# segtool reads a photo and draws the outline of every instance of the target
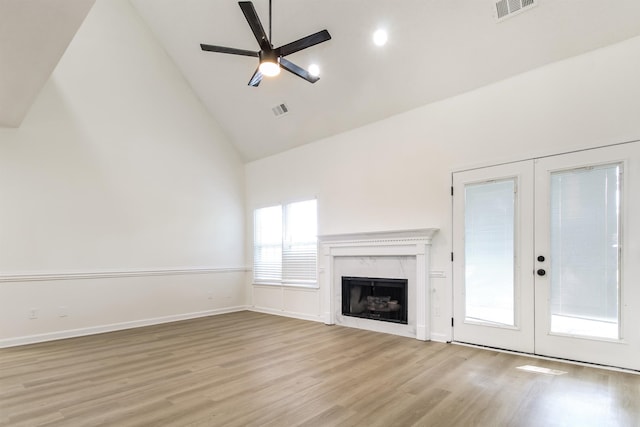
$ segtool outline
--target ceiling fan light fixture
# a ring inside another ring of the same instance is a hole
[[[270,77],[278,75],[280,72],[280,67],[278,63],[276,62],[266,61],[264,61],[260,63],[259,67],[259,71],[265,76]]]
[[[259,71],[265,76],[270,77],[278,75],[280,72],[280,63],[279,58],[276,54],[274,50],[260,52],[260,58]]]

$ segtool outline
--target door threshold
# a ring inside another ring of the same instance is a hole
[[[524,356],[536,359],[560,362],[576,365],[601,369],[638,375],[640,375],[640,370],[636,370],[613,366],[587,362],[555,357],[540,355],[533,353],[522,352],[482,345],[457,341],[451,341],[451,344],[481,349],[484,349],[498,352],[510,354]]]

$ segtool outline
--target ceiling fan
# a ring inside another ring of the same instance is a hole
[[[260,51],[254,51],[204,44],[200,44],[202,50],[207,51],[239,55],[255,57],[259,57],[259,65],[248,83],[249,86],[257,87],[265,76],[276,76],[282,68],[312,83],[320,79],[284,57],[317,44],[330,40],[331,36],[326,29],[274,49],[270,41],[271,37],[271,0],[269,0],[269,38],[266,34],[254,7],[251,1],[242,1],[238,3],[260,47]]]

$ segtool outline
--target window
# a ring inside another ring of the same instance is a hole
[[[254,214],[254,283],[265,284],[311,285],[317,284],[317,202],[316,199],[257,209]]]

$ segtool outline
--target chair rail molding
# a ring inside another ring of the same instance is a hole
[[[6,274],[0,273],[0,283],[23,282],[67,280],[91,279],[114,278],[162,276],[184,275],[199,274],[217,274],[224,273],[245,272],[250,271],[249,267],[241,266],[236,267],[185,267],[166,269],[109,270],[97,271],[91,271],[25,272]]]

